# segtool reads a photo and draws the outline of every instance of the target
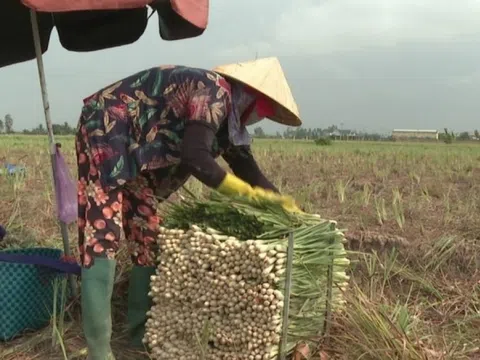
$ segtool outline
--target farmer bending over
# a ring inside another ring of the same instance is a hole
[[[277,58],[267,58],[248,63],[223,66],[212,71],[182,66],[162,66],[142,71],[106,87],[85,100],[78,126],[76,141],[79,180],[78,184],[79,204],[78,215],[79,243],[82,265],[82,301],[83,326],[90,360],[113,359],[110,344],[112,330],[111,315],[111,301],[115,269],[115,255],[119,247],[120,232],[123,228],[134,265],[129,282],[128,299],[128,326],[133,345],[141,347],[147,310],[152,306],[148,297],[150,276],[154,273],[155,252],[153,248],[161,219],[156,213],[158,198],[165,199],[182,186],[192,175],[206,185],[225,194],[246,196],[259,199],[268,198],[281,204],[289,211],[299,211],[291,197],[280,195],[277,190],[262,173],[252,155],[249,137],[245,127],[266,117],[283,124],[297,126],[301,124],[296,106]],[[221,154],[232,169],[233,175],[226,172],[214,161]]]

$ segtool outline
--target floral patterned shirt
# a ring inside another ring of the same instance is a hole
[[[231,105],[231,95],[230,86],[222,76],[207,70],[181,66],[161,66],[142,71],[106,87],[84,100],[84,105],[79,123],[79,133],[87,143],[91,158],[99,170],[102,186],[109,188],[116,187],[134,179],[139,172],[148,172],[154,176],[159,193],[156,195],[166,197],[183,185],[190,175],[179,168],[185,124],[189,121],[201,121],[213,129],[217,135],[211,150],[214,158],[226,152],[231,145],[228,139],[228,131],[223,131]]]

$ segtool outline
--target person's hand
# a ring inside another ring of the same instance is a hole
[[[287,211],[293,213],[301,213],[303,212],[297,205],[294,199],[290,196],[278,194],[272,191],[256,187],[254,189],[256,198],[268,200],[281,205]]]
[[[259,201],[264,200],[279,204],[287,211],[294,213],[298,213],[302,212],[296,204],[292,197],[275,193],[275,192],[258,187],[253,187],[239,178],[232,174],[228,173],[227,174],[217,190],[227,195],[231,195],[244,196],[250,199]]]
[[[254,197],[255,191],[250,185],[241,179],[231,173],[227,173],[225,177],[217,189],[220,192],[226,195],[235,196],[244,196],[250,198]]]
[[[284,196],[281,196],[282,200],[282,205],[285,210],[292,213],[303,213],[303,212],[298,206],[293,198],[294,197],[282,195]]]

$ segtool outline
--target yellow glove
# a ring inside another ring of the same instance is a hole
[[[292,197],[288,196],[282,196],[282,205],[284,209],[290,212],[295,213],[303,213],[303,211],[297,206],[295,201]]]
[[[217,189],[220,192],[226,195],[235,196],[244,196],[250,198],[254,198],[255,191],[252,186],[247,183],[234,175],[228,172],[222,182]]]
[[[302,212],[295,203],[294,199],[289,196],[280,195],[268,190],[257,187],[253,187],[239,178],[232,174],[228,173],[227,174],[217,190],[222,193],[228,195],[235,195],[244,196],[251,199],[260,200],[266,200],[275,203],[281,204],[286,211],[293,212]]]

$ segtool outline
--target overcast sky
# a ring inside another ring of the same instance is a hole
[[[396,0],[211,0],[210,26],[202,37],[176,42],[166,42],[159,39],[156,15],[151,18],[147,31],[139,41],[129,46],[91,53],[70,53],[60,46],[56,33],[52,37],[49,49],[44,57],[51,108],[54,122],[76,124],[83,98],[102,87],[142,69],[163,64],[180,64],[209,68],[216,65],[267,56],[279,57],[298,104],[306,127],[326,127],[332,124],[354,129],[387,132],[393,128],[436,129],[447,127],[460,131],[480,128],[480,0],[418,0],[414,1]],[[38,125],[44,121],[35,60],[0,69],[0,117],[7,113],[12,114],[17,130]],[[271,131],[282,128],[269,126],[266,121],[262,126]]]

